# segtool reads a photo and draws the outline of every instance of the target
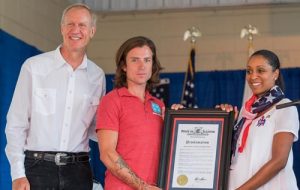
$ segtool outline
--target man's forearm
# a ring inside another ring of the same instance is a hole
[[[111,171],[113,174],[125,183],[134,188],[140,190],[146,190],[148,186],[148,184],[135,174],[123,159],[119,156],[117,160],[115,161],[116,167],[114,167],[113,171]]]

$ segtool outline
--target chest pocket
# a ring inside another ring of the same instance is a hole
[[[83,106],[84,109],[82,110],[86,110],[84,114],[83,121],[87,127],[89,127],[93,119],[96,112],[97,108],[99,104],[99,98],[95,96],[90,97],[90,96],[85,95],[84,97]]]
[[[56,107],[56,91],[55,89],[43,88],[36,88],[34,92],[33,108],[35,112],[37,112],[43,115],[50,115],[55,113]]]

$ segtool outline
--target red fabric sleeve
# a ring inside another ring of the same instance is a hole
[[[101,129],[107,129],[117,131],[119,131],[119,119],[121,106],[120,103],[120,98],[115,90],[113,90],[108,94],[103,97],[98,107],[96,118],[96,130]]]

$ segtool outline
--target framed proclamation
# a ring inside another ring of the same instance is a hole
[[[190,109],[172,110],[170,109],[166,111],[164,126],[160,164],[158,179],[158,186],[165,190],[226,190],[230,162],[231,142],[234,117],[234,113],[223,111],[216,109]]]

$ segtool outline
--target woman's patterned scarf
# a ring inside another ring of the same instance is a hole
[[[258,98],[254,95],[246,102],[243,110],[242,111],[242,117],[234,127],[233,131],[232,150],[232,155],[234,156],[236,152],[237,147],[239,152],[242,153],[246,144],[247,139],[248,135],[249,129],[253,120],[257,117],[257,115],[267,110],[275,104],[277,103],[284,98],[284,94],[280,88],[281,87],[275,86],[265,93],[262,97]],[[238,139],[243,128],[245,125],[245,129],[242,135],[242,141],[240,146],[238,147],[237,143]]]

